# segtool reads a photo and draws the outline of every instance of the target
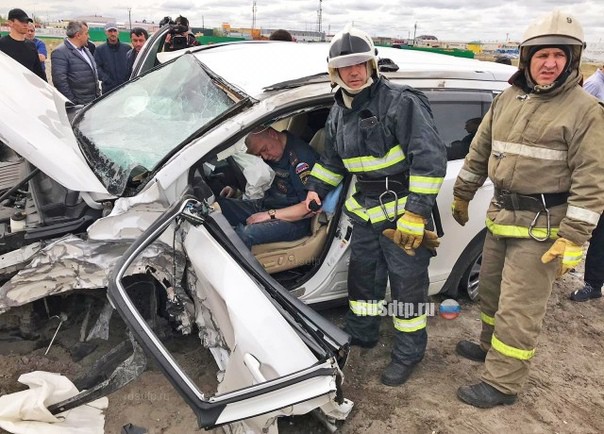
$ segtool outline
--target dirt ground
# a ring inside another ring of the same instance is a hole
[[[405,386],[392,388],[381,385],[378,376],[389,360],[389,347],[393,332],[391,324],[384,318],[380,344],[372,350],[352,349],[345,371],[345,396],[355,401],[354,409],[339,431],[345,434],[397,432],[422,433],[599,433],[604,432],[604,323],[604,299],[575,305],[568,300],[568,293],[582,284],[581,275],[566,275],[556,284],[549,302],[548,312],[528,383],[517,404],[488,410],[476,409],[459,402],[454,393],[459,386],[476,382],[482,365],[460,358],[454,351],[456,342],[463,338],[476,339],[480,327],[478,305],[461,299],[462,313],[455,321],[432,316],[429,321],[429,341],[426,358]],[[192,412],[156,367],[150,366],[142,376],[126,387],[109,396],[105,427],[107,433],[119,433],[124,425],[129,423],[146,428],[149,433],[179,434],[197,431],[196,421]],[[77,336],[70,336],[68,326],[45,357],[45,347],[35,349],[32,343],[25,341],[0,341],[0,395],[23,389],[16,381],[20,374],[36,370],[59,372],[73,379],[90,365],[94,356],[87,356],[78,363],[73,362],[68,350]],[[171,349],[184,364],[211,390],[215,387],[214,366],[210,356],[195,350],[199,346],[195,337],[186,337],[174,342]],[[284,433],[328,433],[311,415],[280,420],[280,431]],[[342,325],[345,308],[339,308],[322,312],[337,324]]]

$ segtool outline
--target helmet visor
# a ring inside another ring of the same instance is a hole
[[[331,68],[339,68],[346,67],[363,63],[373,59],[375,57],[371,54],[366,52],[367,53],[355,53],[336,57],[329,60],[328,65]]]

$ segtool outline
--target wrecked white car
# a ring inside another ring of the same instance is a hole
[[[246,134],[262,124],[297,134],[321,152],[323,144],[323,126],[333,99],[325,64],[327,45],[271,42],[224,44],[157,55],[152,37],[137,63],[138,77],[76,112],[66,106],[66,100],[55,90],[0,52],[2,112],[0,119],[2,190],[0,264],[0,313],[54,295],[107,287],[110,300],[84,339],[106,336],[111,312],[116,309],[132,333],[132,339],[98,361],[97,371],[78,382],[87,391],[50,409],[56,413],[107,394],[136,377],[144,368],[144,354],[153,358],[198,417],[200,428],[227,424],[231,430],[276,431],[276,417],[314,412],[328,425],[346,418],[353,404],[341,395],[342,370],[348,351],[348,336],[307,306],[345,299],[351,223],[341,210],[353,180],[347,179],[334,212],[313,217],[312,234],[294,242],[265,244],[247,250],[213,202],[227,180],[245,190],[250,180],[237,162]],[[467,119],[482,117],[514,69],[505,65],[389,48],[379,48],[389,79],[423,89],[430,99],[437,126],[446,144],[465,137],[464,125]],[[430,293],[446,292],[455,297],[461,288],[475,298],[484,228],[483,217],[493,190],[489,184],[479,191],[470,209],[476,216],[463,228],[456,225],[449,214],[453,182],[462,164],[461,157],[451,160],[438,202],[442,211],[442,244],[430,267]],[[154,326],[158,312],[169,320],[175,333],[197,333],[216,361],[219,384],[214,396],[207,396],[168,352]],[[147,298],[146,308],[134,301],[133,290]],[[154,66],[157,58],[165,63],[146,72],[144,65]],[[104,377],[97,374],[111,364],[112,372]]]

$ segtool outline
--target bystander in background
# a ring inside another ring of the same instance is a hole
[[[604,283],[604,220],[601,216],[596,227],[593,231],[591,237],[585,260],[584,287],[571,293],[570,299],[574,301],[586,301],[591,299],[600,298],[602,294],[601,290]],[[595,71],[585,82],[583,88],[590,94],[604,102],[604,66]]]
[[[134,62],[138,54],[142,48],[148,38],[148,33],[144,28],[136,27],[130,30],[130,35],[132,48],[128,51],[127,56],[127,63],[128,75],[131,75]]]
[[[16,8],[9,11],[7,21],[10,28],[10,33],[0,39],[0,50],[40,77],[43,81],[47,81],[46,75],[42,67],[35,44],[26,38],[28,30],[28,25],[34,21],[21,9]]]
[[[271,33],[270,37],[269,35],[269,40],[289,41],[293,41],[293,37],[292,37],[291,33],[286,30],[282,29],[278,29]]]
[[[99,79],[101,80],[103,93],[107,93],[109,91],[125,82],[129,79],[129,71],[127,65],[127,54],[130,48],[119,41],[119,33],[116,23],[109,23],[105,25],[105,31],[107,38],[106,43],[100,45],[95,49],[94,57],[97,66]]]
[[[91,53],[86,47],[89,38],[88,27],[83,21],[71,21],[67,24],[65,41],[50,53],[52,66],[51,71],[53,84],[65,97],[75,104],[87,104],[93,100],[101,94],[95,60]]]
[[[46,72],[46,67],[45,63],[47,56],[47,49],[45,43],[39,39],[35,37],[36,29],[35,24],[32,22],[28,24],[28,30],[26,38],[34,43],[36,48],[41,65],[43,71]]]

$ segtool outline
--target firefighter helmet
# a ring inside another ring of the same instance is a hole
[[[584,34],[581,24],[573,17],[556,9],[555,11],[539,20],[532,23],[525,32],[521,46],[550,45],[576,45],[583,46]]]
[[[372,39],[368,34],[349,25],[347,25],[342,32],[335,35],[332,40],[330,45],[328,58],[327,58],[330,77],[334,78],[337,74],[336,69],[366,62],[370,62],[370,65],[375,73],[379,74],[377,54],[377,50],[374,46]]]
[[[527,29],[524,34],[522,43],[520,45],[520,67],[526,66],[529,61],[529,53],[534,53],[537,46],[568,46],[572,53],[571,68],[578,68],[579,63],[582,51],[585,46],[583,28],[577,19],[567,13],[556,10],[546,16],[532,23]]]

